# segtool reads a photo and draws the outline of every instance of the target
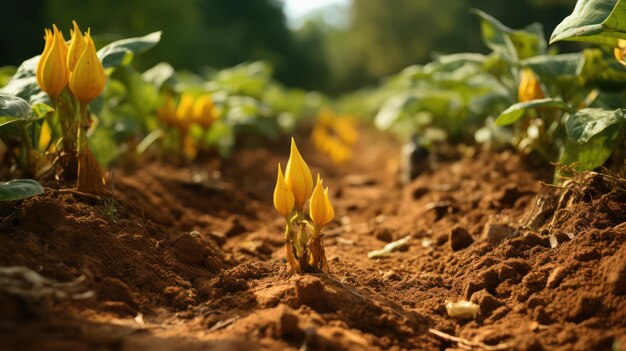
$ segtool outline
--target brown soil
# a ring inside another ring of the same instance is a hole
[[[27,266],[45,277],[66,283],[84,274],[95,297],[86,300],[34,299],[0,293],[0,350],[336,350],[471,349],[556,350],[602,350],[626,346],[626,193],[601,176],[583,176],[565,190],[548,186],[552,170],[529,163],[511,151],[496,153],[466,150],[460,160],[443,162],[405,187],[398,183],[399,156],[397,145],[384,137],[365,136],[358,146],[357,159],[337,167],[304,144],[302,152],[315,173],[320,170],[331,190],[337,217],[326,230],[326,248],[332,275],[287,275],[284,259],[282,220],[271,205],[276,163],[286,164],[288,147],[279,153],[265,149],[241,150],[222,164],[208,162],[190,169],[151,162],[133,171],[118,170],[114,173],[115,197],[98,198],[63,189],[55,182],[47,182],[45,195],[0,206],[0,266]],[[480,313],[474,320],[457,320],[446,315],[446,301],[470,300],[480,305]],[[369,259],[366,254],[406,235],[412,235],[408,246],[384,258]],[[454,341],[436,331],[464,339]]]

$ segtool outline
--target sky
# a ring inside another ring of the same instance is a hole
[[[343,5],[347,6],[350,2],[350,0],[283,0],[285,13],[287,17],[289,25],[293,28],[297,28],[303,21],[309,15],[316,11],[332,5]]]

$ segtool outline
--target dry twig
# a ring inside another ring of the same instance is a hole
[[[94,292],[87,289],[87,278],[83,275],[72,281],[68,282],[58,282],[44,277],[27,267],[21,266],[14,266],[10,267],[0,267],[0,290],[10,294],[31,298],[39,299],[47,297],[58,299],[86,299],[94,296]]]
[[[478,341],[473,341],[463,338],[454,336],[429,327],[428,331],[433,334],[450,341],[456,342],[458,347],[463,349],[470,350],[476,350],[496,351],[507,350],[511,348],[510,344],[503,343],[496,345],[488,345],[482,342]]]

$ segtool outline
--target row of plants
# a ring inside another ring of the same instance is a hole
[[[618,19],[626,17],[626,1],[579,0],[573,13],[554,30],[549,43],[567,40],[589,42],[599,45],[573,53],[559,54],[554,47],[548,47],[541,24],[535,23],[521,29],[510,29],[484,12],[473,10],[479,19],[485,45],[492,51],[488,54],[470,53],[435,55],[433,61],[427,64],[411,66],[388,78],[378,87],[357,92],[346,97],[341,102],[342,107],[366,116],[372,116],[372,122],[380,129],[392,131],[405,140],[417,140],[422,147],[429,148],[443,140],[454,143],[480,143],[495,147],[513,145],[522,152],[535,154],[547,161],[571,166],[577,170],[589,170],[604,166],[622,174],[626,172],[625,160],[626,106],[626,70],[623,66],[626,46],[626,25]]]
[[[106,190],[106,168],[113,162],[133,162],[148,150],[160,158],[189,165],[201,154],[228,156],[236,145],[256,145],[291,134],[303,123],[311,124],[323,106],[328,106],[329,102],[322,94],[284,87],[272,77],[272,67],[263,62],[252,62],[221,70],[208,69],[200,73],[181,71],[164,62],[141,73],[131,65],[133,58],[158,44],[162,33],[157,32],[141,37],[115,41],[97,50],[90,28],[84,33],[74,21],[68,42],[57,25],[44,31],[44,46],[41,54],[25,61],[18,68],[4,67],[0,69],[0,180],[21,177],[38,179],[56,177],[71,185],[75,184],[78,191],[100,194]],[[331,140],[332,136],[342,136],[338,140],[346,145],[342,151],[328,154],[339,163],[351,157],[349,146],[357,140],[353,126],[343,118],[335,129],[328,111],[323,113],[317,125],[328,127],[331,131],[323,140]],[[14,183],[2,185],[2,189],[17,189]]]

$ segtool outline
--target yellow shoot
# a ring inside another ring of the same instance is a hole
[[[311,194],[313,187],[313,182],[311,172],[308,166],[300,154],[294,139],[292,137],[291,144],[290,156],[286,167],[285,178],[287,184],[294,196],[295,206],[298,212],[302,212],[305,204]]]
[[[309,214],[311,219],[313,223],[316,227],[321,227],[329,223],[333,219],[334,213],[326,192],[324,191],[321,178],[318,173],[317,182],[312,194],[310,202],[309,210]]]
[[[522,102],[545,98],[545,96],[542,90],[540,83],[533,72],[527,68],[522,71],[521,75],[520,82],[518,89],[518,100]]]
[[[294,205],[294,196],[287,184],[285,180],[282,172],[280,162],[278,166],[277,180],[273,195],[273,199],[274,205],[276,209],[281,215],[287,219],[293,211]]]
[[[53,25],[53,32],[46,30],[46,44],[38,65],[36,74],[38,83],[42,91],[46,92],[54,101],[65,88],[69,79],[69,74],[66,63],[67,53],[67,48],[64,37],[55,25]]]
[[[103,66],[98,57],[93,40],[91,36],[89,28],[85,37],[85,47],[75,64],[74,70],[71,72],[69,84],[73,93],[82,104],[88,104],[103,92],[106,82],[106,75]]]

